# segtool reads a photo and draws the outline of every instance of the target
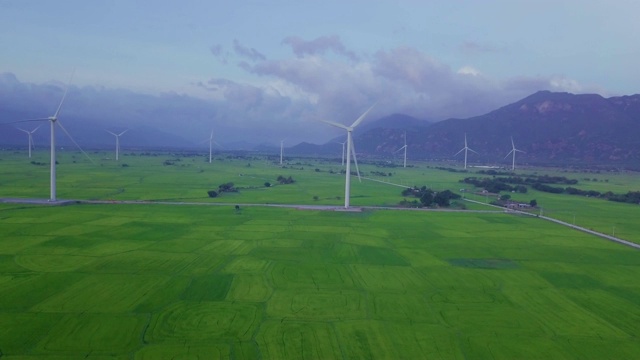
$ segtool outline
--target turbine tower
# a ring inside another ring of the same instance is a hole
[[[280,143],[280,166],[284,165],[283,164],[283,152],[284,146],[283,148],[284,140],[281,140]]]
[[[111,134],[115,136],[116,140],[116,149],[115,151],[116,155],[115,160],[118,161],[119,159],[119,151],[120,147],[119,140],[120,136],[121,136],[128,131],[128,129],[118,134],[112,132],[107,130],[106,131]]]
[[[28,153],[28,157],[31,158],[32,156],[32,148],[34,148],[33,142],[33,138],[32,135],[43,125],[40,125],[31,131],[29,131],[19,128],[17,129],[26,133],[27,133],[28,137],[28,147],[29,145]]]
[[[342,146],[342,160],[341,165],[344,166],[345,164],[345,146],[346,142],[343,142],[339,144],[343,145]]]
[[[512,171],[515,170],[515,164],[516,152],[520,152],[525,153],[524,151],[517,149],[516,148],[514,144],[513,138],[511,136],[512,150],[505,156],[505,160],[509,155],[512,155]]]
[[[467,159],[468,151],[478,154],[478,153],[467,146],[467,141],[466,134],[465,132],[464,138],[464,142],[465,146],[453,156],[456,156],[463,151],[465,152],[464,155],[464,169],[468,168],[467,167]]]
[[[348,210],[350,203],[350,180],[351,174],[350,169],[351,159],[350,159],[353,154],[354,163],[356,167],[356,170],[359,180],[360,178],[355,149],[353,142],[352,136],[352,132],[364,119],[368,113],[372,110],[375,104],[372,106],[349,126],[346,126],[342,124],[330,121],[322,121],[330,125],[343,129],[347,131],[347,138],[346,165],[345,188],[345,203],[344,208]]]
[[[209,143],[209,163],[212,163],[212,144],[217,144],[215,145],[222,146],[216,142],[213,138],[213,131],[212,129],[210,136],[211,137],[207,140]]]
[[[399,152],[399,151],[404,149],[404,158],[403,167],[406,168],[407,158],[407,151],[406,134],[406,130],[404,133],[404,146],[394,152]]]
[[[95,164],[91,158],[88,155],[77,143],[71,136],[58,119],[59,114],[69,89],[69,85],[73,76],[73,72],[60,102],[54,114],[51,116],[44,118],[31,119],[19,121],[17,121],[18,123],[23,122],[32,122],[49,121],[50,123],[51,134],[50,167],[50,201],[53,202],[57,201],[56,174],[56,162],[55,139],[55,126],[58,125],[69,138],[91,162]]]

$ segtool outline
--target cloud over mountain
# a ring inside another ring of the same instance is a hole
[[[375,102],[380,103],[370,116],[378,117],[394,113],[402,113],[418,118],[433,120],[479,115],[540,90],[583,92],[596,91],[562,75],[509,78],[505,79],[493,78],[471,64],[459,70],[417,48],[405,46],[379,50],[371,54],[361,54],[345,45],[336,34],[306,40],[296,35],[287,37],[281,42],[290,53],[268,54],[234,39],[228,48],[223,43],[209,46],[211,60],[224,64],[233,76],[223,72],[191,83],[192,95],[175,93],[145,94],[123,89],[114,89],[97,86],[72,87],[64,115],[75,116],[100,125],[114,124],[125,127],[139,125],[152,126],[196,142],[212,127],[229,141],[275,142],[273,139],[287,138],[293,141],[323,142],[336,134],[335,130],[317,122],[322,119],[349,123]],[[6,114],[27,113],[46,116],[56,106],[62,91],[60,84],[25,84],[7,72],[0,79],[0,94],[4,100],[0,109]]]

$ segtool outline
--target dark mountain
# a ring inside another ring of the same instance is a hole
[[[401,129],[401,130],[426,128],[432,124],[432,122],[415,118],[408,115],[400,114],[393,114],[374,121],[364,121],[358,128],[358,132],[365,132],[376,128],[387,129]]]
[[[464,119],[449,119],[433,124],[427,128],[407,129],[408,157],[416,159],[449,159],[464,146],[464,137],[466,132],[469,147],[481,155],[470,154],[468,161],[482,163],[509,163],[503,158],[511,149],[511,137],[513,137],[516,148],[527,153],[518,153],[518,163],[555,164],[631,164],[640,160],[640,140],[636,137],[640,130],[640,95],[605,98],[599,95],[589,94],[580,95],[541,91],[519,101],[481,116]],[[355,140],[358,151],[388,156],[403,145],[402,129],[378,128],[356,134]]]

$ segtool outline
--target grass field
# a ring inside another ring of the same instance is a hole
[[[58,175],[58,198],[65,199],[130,200],[208,202],[247,204],[252,203],[333,205],[339,206],[344,203],[344,176],[338,159],[287,159],[284,169],[275,164],[279,159],[249,154],[240,158],[218,153],[210,165],[205,154],[137,153],[123,153],[119,164],[112,160],[113,154],[106,152],[91,152],[95,165],[79,153],[61,151],[59,156]],[[527,194],[511,194],[515,200],[527,202],[535,198],[545,215],[607,234],[611,234],[640,244],[640,206],[578,196],[550,194],[530,189]],[[24,152],[6,152],[0,152],[0,164],[3,169],[0,179],[0,197],[35,198],[49,198],[49,170],[46,150],[35,152],[33,161],[44,165],[32,165]],[[406,186],[425,185],[436,190],[469,188],[458,181],[467,176],[483,176],[471,170],[466,174],[435,169],[439,164],[415,163],[410,168],[373,166],[363,158],[361,166],[362,174],[369,178]],[[522,174],[557,175],[579,180],[577,187],[584,190],[611,191],[618,193],[640,190],[640,177],[634,173],[583,173],[558,169],[535,168],[517,171]],[[355,206],[395,206],[402,200],[401,187],[365,180],[360,183],[353,177],[351,203]],[[206,192],[228,182],[232,182],[241,190],[236,193],[227,193],[217,198],[209,198]],[[297,181],[290,185],[278,185],[276,179],[279,175],[292,177]],[[467,193],[467,197],[484,202],[492,199]],[[465,203],[468,209],[488,209],[480,205]],[[265,187],[264,182],[270,182],[273,186]],[[392,176],[379,176],[383,173]]]
[[[354,213],[241,206],[240,212],[230,206],[124,205],[76,205],[57,207],[0,204],[0,350],[6,359],[104,358],[141,359],[184,358],[280,359],[285,358],[444,358],[448,359],[633,358],[640,356],[637,334],[640,329],[640,284],[640,255],[638,251],[537,219],[506,214],[452,213],[377,210]]]

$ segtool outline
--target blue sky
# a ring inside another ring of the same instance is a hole
[[[374,102],[379,101],[372,118],[399,112],[430,120],[479,115],[541,90],[598,93],[604,96],[637,94],[640,81],[640,43],[634,38],[640,31],[640,2],[631,0],[593,1],[561,0],[411,1],[208,1],[188,0],[179,2],[0,0],[0,73],[11,73],[21,85],[63,84],[75,68],[73,83],[78,91],[108,104],[118,91],[145,95],[148,108],[136,110],[152,112],[154,100],[167,106],[166,94],[172,94],[178,110],[185,108],[184,100],[193,108],[189,125],[177,127],[170,115],[154,119],[157,126],[166,131],[180,131],[183,137],[195,140],[204,132],[197,129],[217,127],[222,136],[235,139],[253,129],[251,140],[274,136],[317,142],[339,133],[316,122],[323,119],[349,123]],[[121,127],[131,127],[146,120],[122,116],[114,122]],[[118,106],[134,106],[120,101]]]

